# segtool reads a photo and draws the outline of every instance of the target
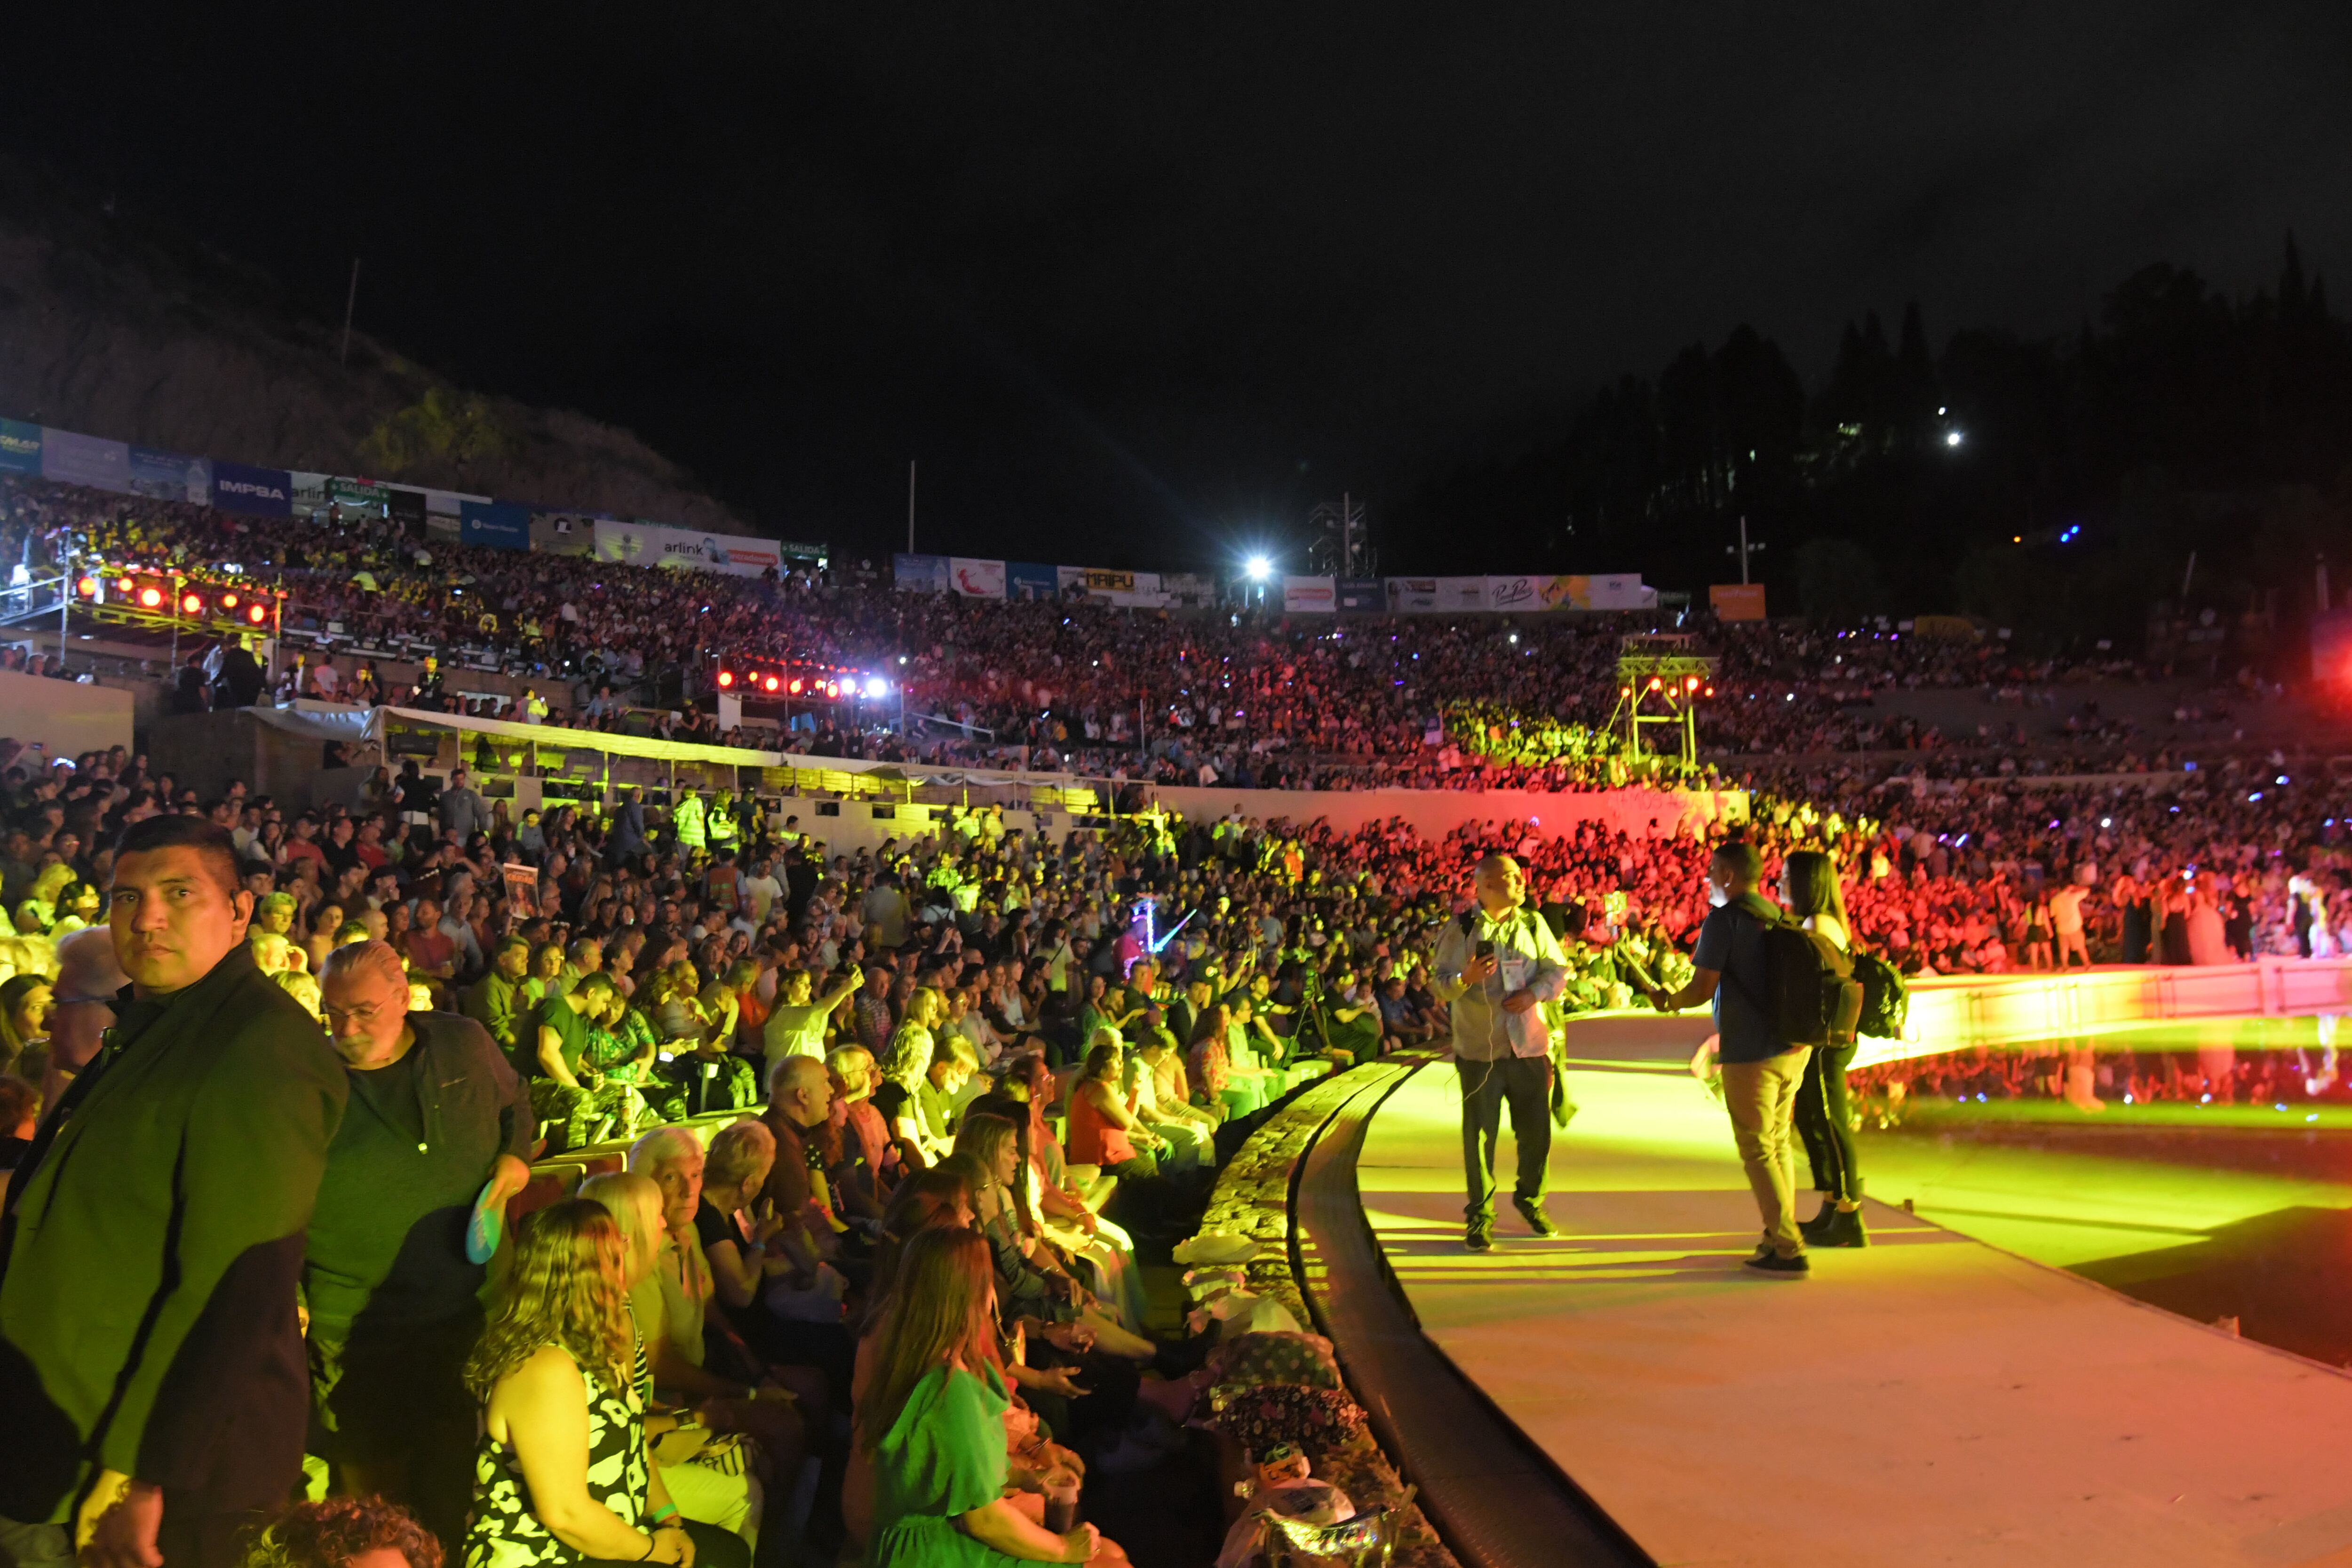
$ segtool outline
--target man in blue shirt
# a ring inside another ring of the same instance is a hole
[[[1775,1278],[1804,1278],[1811,1269],[1795,1220],[1793,1108],[1811,1051],[1806,1046],[1788,1046],[1777,1037],[1765,1007],[1770,986],[1764,932],[1780,917],[1779,909],[1756,892],[1762,863],[1753,845],[1729,841],[1717,848],[1706,874],[1712,905],[1693,953],[1695,977],[1675,994],[1652,990],[1648,998],[1659,1011],[1675,1012],[1712,999],[1717,1031],[1725,1102],[1734,1128],[1735,1141],[1763,1220],[1764,1241],[1746,1266]]]

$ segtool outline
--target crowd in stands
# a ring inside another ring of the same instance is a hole
[[[308,646],[342,648],[341,668],[314,658],[283,694],[457,707],[442,678],[455,658],[483,657],[539,685],[522,705],[529,718],[557,709],[586,727],[619,727],[635,708],[683,711],[698,740],[719,738],[706,717],[719,658],[879,673],[905,693],[910,726],[898,733],[898,704],[809,706],[781,745],[817,754],[995,764],[1241,787],[1608,788],[1627,777],[1621,742],[1612,730],[1620,645],[1628,632],[1701,631],[1719,667],[1697,717],[1700,751],[1718,756],[1884,749],[1992,755],[2027,737],[2023,707],[2054,679],[2138,679],[2145,670],[2106,652],[2080,663],[2021,658],[1998,640],[1945,640],[1885,626],[1820,632],[1653,613],[1609,617],[1343,617],[1131,610],[1080,602],[987,602],[796,573],[783,582],[659,571],[572,555],[475,548],[365,510],[312,520],[265,517],[0,477],[0,560],[45,570],[62,558],[235,570],[289,592],[288,624]],[[1948,734],[1866,708],[1874,693],[1925,688],[1975,689],[2018,711]],[[2063,719],[2064,739],[2108,754],[2140,740],[2089,703]],[[437,661],[413,681],[377,680],[366,648]]]

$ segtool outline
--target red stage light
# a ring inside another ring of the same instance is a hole
[[[181,602],[181,608],[184,614],[192,616],[201,614],[205,607],[204,600],[198,595],[192,593],[184,596]]]
[[[161,590],[152,586],[139,591],[138,601],[142,606],[150,609],[159,608],[163,601],[163,595]]]
[[[126,577],[118,581],[117,587],[119,592],[127,596],[133,593],[136,584],[131,579]]]
[[[719,672],[717,679],[719,686],[722,689],[731,688],[736,679],[731,671],[723,669]]]
[[[803,691],[804,681],[799,678],[794,678],[789,682],[788,692],[792,695],[799,695]]]
[[[81,577],[77,585],[79,594],[85,598],[93,598],[97,596],[100,587],[99,580],[91,576]]]
[[[232,609],[236,608],[239,602],[238,596],[233,593],[223,595],[221,604],[224,608]]]
[[[1685,689],[1695,691],[1701,686],[1698,678],[1693,677],[1686,679]]]
[[[764,678],[762,683],[763,689],[768,692],[773,693],[779,690],[781,684],[780,677],[771,674]]]
[[[1648,689],[1653,691],[1656,691],[1662,689],[1662,681],[1656,678],[1651,678]]]
[[[268,612],[264,605],[257,604],[247,606],[247,618],[255,625],[262,625],[268,618]]]
[[[824,688],[825,694],[830,698],[837,698],[839,694],[839,687],[836,681],[826,681]]]

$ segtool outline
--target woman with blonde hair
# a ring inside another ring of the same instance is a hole
[[[1058,1535],[1034,1521],[1003,1495],[1008,1475],[1005,1416],[1010,1402],[998,1341],[992,1265],[987,1242],[968,1228],[935,1226],[907,1238],[895,1289],[875,1342],[867,1396],[858,1409],[855,1442],[874,1468],[874,1531],[867,1561],[895,1568],[992,1568],[1011,1561],[1123,1565],[1126,1555],[1087,1523]]]
[[[643,1423],[642,1354],[627,1310],[627,1251],[619,1227],[603,1205],[575,1198],[530,1214],[517,1228],[510,1268],[499,1286],[487,1327],[464,1369],[467,1386],[483,1405],[483,1434],[477,1458],[474,1518],[465,1545],[467,1568],[575,1568],[602,1562],[745,1564],[740,1542],[729,1557],[726,1533],[683,1521],[647,1458]]]
[[[712,1435],[700,1429],[704,1416],[652,1412],[644,1420],[655,1471],[685,1517],[756,1542],[761,1502],[761,1488],[739,1444],[717,1443],[723,1453],[706,1456],[705,1450],[713,1447]],[[648,1362],[671,1327],[656,1271],[666,1231],[661,1188],[650,1176],[635,1172],[603,1173],[582,1181],[578,1196],[607,1209],[623,1237],[627,1308],[634,1333],[648,1349]],[[640,1376],[640,1394],[650,1404],[654,1382],[652,1367],[646,1366]]]

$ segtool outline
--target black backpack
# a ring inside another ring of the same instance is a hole
[[[1908,988],[1903,974],[1889,962],[1877,954],[1857,949],[1853,953],[1853,976],[1862,985],[1863,998],[1858,1022],[1859,1033],[1881,1039],[1899,1039],[1907,1021]]]
[[[1767,995],[1747,998],[1762,1011],[1775,1041],[1788,1048],[1850,1043],[1854,1037],[1863,1005],[1864,987],[1854,977],[1853,959],[1822,934],[1806,930],[1783,913],[1764,925]]]

